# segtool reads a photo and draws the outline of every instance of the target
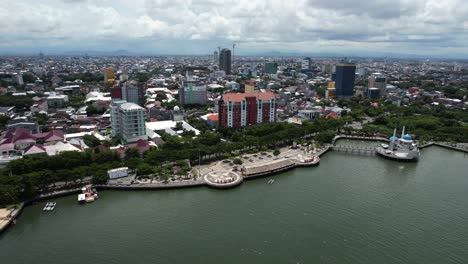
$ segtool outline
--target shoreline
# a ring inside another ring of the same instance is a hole
[[[95,188],[100,191],[110,190],[123,191],[150,191],[176,189],[185,189],[199,187],[204,187],[202,186],[218,189],[228,189],[236,187],[241,184],[245,180],[251,180],[276,175],[286,171],[292,170],[296,168],[318,166],[320,162],[320,157],[332,150],[332,145],[327,145],[313,156],[319,158],[318,162],[312,163],[303,163],[295,161],[293,165],[281,168],[251,176],[241,174],[241,180],[234,184],[230,184],[215,186],[206,181],[202,178],[202,180],[192,180],[164,183],[135,184],[129,185],[106,184],[94,185]],[[19,208],[15,209],[7,224],[0,227],[0,235],[10,227],[13,221],[19,217],[24,208],[32,204],[46,200],[73,195],[81,192],[81,187],[72,189],[43,194],[26,201],[22,202]],[[437,142],[433,142],[423,145],[422,149],[428,148],[434,146],[465,153],[468,153],[468,149],[464,149]],[[216,162],[212,162],[211,165],[223,161],[221,160]],[[344,136],[339,139],[346,139]],[[374,140],[378,142],[382,140]]]

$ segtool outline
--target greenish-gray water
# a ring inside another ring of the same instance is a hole
[[[246,181],[240,187],[229,190],[214,190],[205,187],[179,190],[130,192],[106,191],[100,193],[100,199],[93,204],[77,205],[75,196],[56,199],[57,207],[54,212],[42,212],[45,201],[26,208],[15,225],[0,236],[0,254],[2,263],[62,263],[231,263],[422,263],[468,263],[468,155],[436,147],[423,150],[419,163],[400,163],[371,156],[350,155],[331,152],[322,157],[320,166],[313,168],[299,168],[274,176],[275,182],[267,185],[268,178]]]

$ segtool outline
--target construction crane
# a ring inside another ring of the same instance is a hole
[[[234,59],[235,51],[236,43],[233,43],[232,48],[233,46],[232,55],[232,65],[234,65]]]

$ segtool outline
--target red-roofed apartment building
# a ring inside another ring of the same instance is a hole
[[[259,93],[261,92],[254,92],[252,93],[230,93],[224,94],[222,98],[219,102],[219,125],[224,127],[239,128],[251,125],[276,122],[277,118],[276,109],[277,111],[276,96],[273,92]]]

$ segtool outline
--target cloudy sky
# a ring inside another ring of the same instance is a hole
[[[354,54],[393,53],[437,55],[468,56],[468,3],[463,0],[267,0],[0,0],[0,53],[37,52],[41,50],[48,52],[126,50],[133,52],[153,54],[209,54],[219,46],[231,46],[233,42],[238,43],[237,51],[244,54],[276,51],[306,53],[331,53]]]

